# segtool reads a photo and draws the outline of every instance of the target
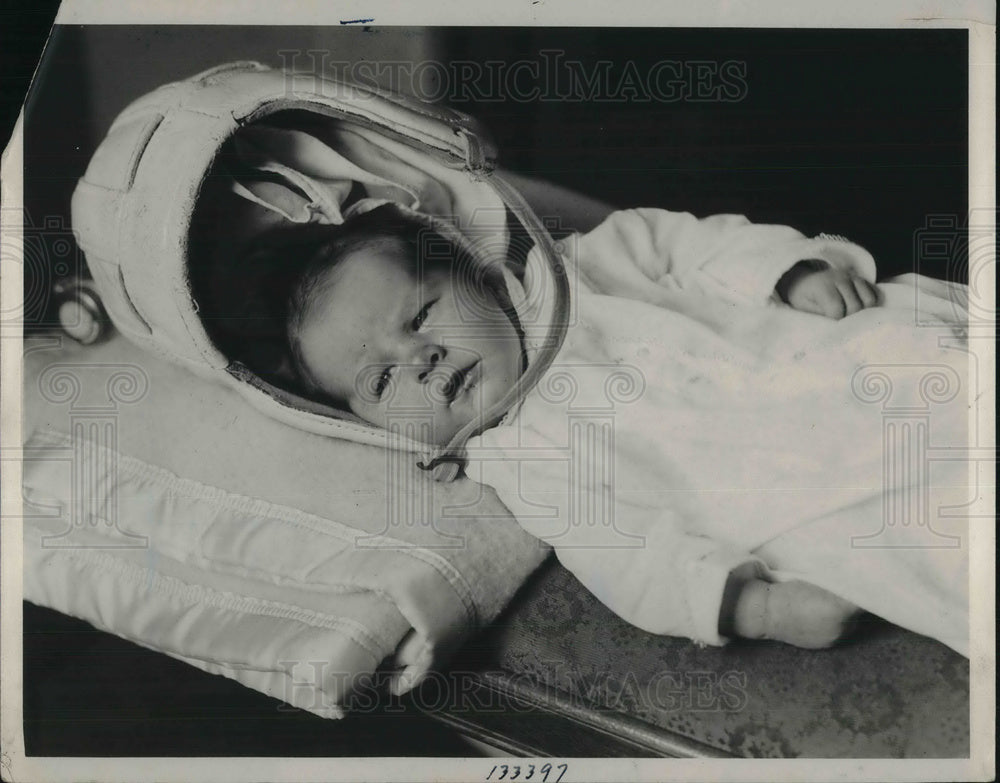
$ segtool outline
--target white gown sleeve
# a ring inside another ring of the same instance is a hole
[[[673,510],[638,507],[614,498],[614,524],[578,522],[567,524],[570,503],[566,488],[568,478],[552,462],[533,460],[525,471],[510,462],[493,463],[487,483],[492,484],[500,498],[525,530],[553,547],[560,562],[609,609],[628,622],[651,633],[685,637],[702,644],[723,645],[730,641],[719,633],[720,612],[729,575],[736,570],[744,577],[770,578],[765,562],[747,551],[686,530],[681,519]],[[539,515],[539,503],[550,506],[557,512]],[[590,502],[600,502],[596,495]]]
[[[708,538],[684,532],[668,518],[661,518],[646,528],[644,545],[616,548],[588,543],[587,529],[580,527],[553,542],[558,559],[606,606],[629,623],[652,633],[690,638],[700,644],[723,645],[730,641],[718,631],[724,592],[731,572],[738,571],[743,575],[766,579],[768,572],[763,562],[749,553]],[[523,526],[532,533],[530,522]]]
[[[597,292],[657,302],[656,287],[649,287],[650,280],[666,290],[695,290],[743,303],[765,304],[775,296],[774,289],[780,277],[800,260],[822,259],[835,268],[851,270],[874,283],[876,272],[874,259],[865,249],[838,236],[821,235],[812,239],[787,226],[752,223],[740,215],[716,215],[699,219],[689,213],[643,208],[615,212],[593,231],[577,238],[572,250],[585,281]]]

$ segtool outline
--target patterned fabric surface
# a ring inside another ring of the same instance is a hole
[[[699,647],[687,640],[649,634],[625,623],[592,597],[571,574],[554,561],[545,565],[522,590],[485,640],[497,666],[521,679],[559,689],[577,704],[593,707],[613,720],[614,713],[624,713],[670,732],[743,757],[942,758],[969,756],[969,661],[941,644],[870,618],[849,642],[830,650],[807,651],[776,643],[736,642],[724,648]]]

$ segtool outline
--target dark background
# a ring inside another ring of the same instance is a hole
[[[746,93],[740,101],[467,101],[453,94],[453,104],[478,116],[494,131],[504,166],[564,185],[619,206],[651,205],[703,214],[737,211],[756,221],[789,223],[808,233],[826,232],[846,235],[873,250],[883,275],[913,270],[961,279],[965,273],[961,257],[949,252],[927,263],[916,242],[931,215],[953,216],[959,223],[967,212],[967,33],[963,30],[892,31],[584,29],[441,29],[434,31],[350,28],[63,27],[55,30],[28,104],[25,140],[25,288],[27,328],[40,329],[52,324],[50,289],[56,277],[83,267],[71,241],[69,198],[76,181],[116,113],[146,90],[230,59],[257,59],[280,66],[282,49],[325,49],[335,60],[437,58],[443,61],[538,61],[541,50],[556,50],[588,67],[607,60],[612,84],[630,63],[643,75],[659,60],[746,62]],[[424,721],[401,715],[362,716],[334,725],[300,712],[280,710],[274,701],[46,610],[25,605],[25,734],[29,754],[102,755],[461,754],[463,745]],[[30,72],[31,23],[47,19],[44,3],[25,16],[4,16],[3,70],[6,120],[18,77]]]
[[[0,139],[5,145],[10,136],[46,39],[48,35],[59,4],[58,0],[37,0],[33,3],[22,0],[0,0]]]
[[[329,75],[338,75],[334,61],[457,62],[541,62],[541,52],[557,50],[589,72],[605,61],[610,85],[617,85],[628,67],[643,76],[660,60],[745,63],[745,92],[735,101],[684,99],[668,101],[612,92],[590,100],[519,99],[503,91],[473,102],[460,84],[439,91],[425,78],[422,94],[440,98],[481,118],[496,137],[503,166],[559,183],[618,206],[659,206],[699,214],[736,212],[759,222],[789,223],[808,234],[823,232],[846,235],[874,252],[882,277],[916,269],[935,276],[965,279],[966,269],[957,249],[931,259],[918,257],[916,243],[930,216],[952,216],[960,224],[967,211],[967,33],[963,30],[799,30],[580,28],[288,28],[95,26],[55,28],[29,101],[25,140],[26,318],[29,328],[52,323],[49,289],[56,274],[82,266],[81,257],[62,254],[69,231],[68,197],[113,117],[131,100],[158,85],[233,59],[258,59],[278,67],[297,49],[297,68],[316,63]],[[384,86],[406,91],[415,87],[401,79],[389,79]],[[538,86],[528,74],[516,84],[525,89]],[[309,49],[324,52],[314,61],[304,55]]]

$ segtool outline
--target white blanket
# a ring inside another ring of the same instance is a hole
[[[967,531],[961,508],[974,497],[967,460],[969,401],[982,392],[979,410],[992,410],[989,383],[970,374],[966,343],[965,287],[913,276],[880,283],[880,305],[839,320],[793,311],[773,294],[777,279],[800,259],[820,258],[874,280],[876,267],[867,251],[836,236],[810,239],[787,227],[754,225],[735,215],[705,219],[657,210],[617,212],[592,233],[566,242],[565,257],[574,288],[571,324],[561,355],[541,383],[503,423],[470,444],[473,477],[493,486],[524,528],[554,546],[561,561],[612,610],[643,629],[721,645],[718,623],[723,588],[732,569],[751,568],[774,579],[799,578],[818,584],[895,623],[940,640],[963,653],[968,651]],[[526,322],[545,310],[546,292],[535,290],[529,269],[520,305]]]
[[[52,608],[325,717],[339,717],[354,694],[378,687],[404,692],[429,671],[444,664],[457,646],[496,615],[548,551],[516,525],[491,491],[471,482],[434,483],[416,468],[411,454],[302,432],[258,411],[233,391],[204,380],[117,337],[97,346],[59,345],[59,337],[27,341],[25,362],[24,525],[24,597]],[[372,681],[380,668],[387,676]]]

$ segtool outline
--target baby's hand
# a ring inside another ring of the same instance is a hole
[[[878,298],[875,287],[865,279],[850,272],[832,268],[825,262],[817,260],[800,261],[783,276],[776,287],[779,296],[794,309],[838,319],[875,305]]]
[[[734,630],[739,636],[779,641],[799,647],[814,649],[830,647],[852,631],[861,613],[858,607],[823,589],[802,581],[793,581],[782,583],[768,583],[753,578],[745,584],[735,607]]]

